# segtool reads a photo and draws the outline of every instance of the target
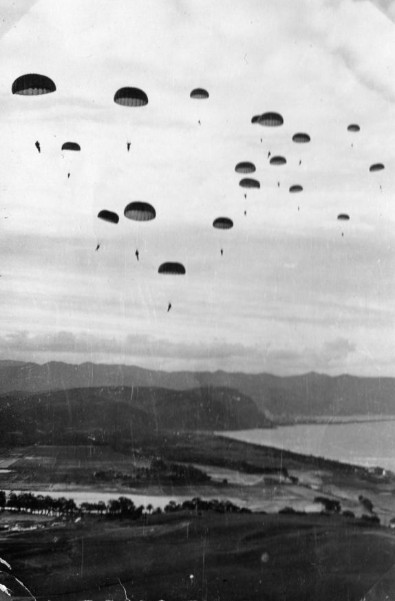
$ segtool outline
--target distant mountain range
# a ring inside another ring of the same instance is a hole
[[[205,387],[184,391],[177,391],[160,388],[142,387],[103,387],[99,388],[78,388],[31,394],[25,393],[9,393],[0,397],[0,444],[24,442],[65,442],[93,440],[110,442],[115,436],[132,441],[168,431],[200,431],[230,430],[268,427],[272,425],[258,409],[253,401],[241,393],[227,388]]]
[[[5,361],[0,362],[0,393],[19,391],[29,393],[60,390],[65,391],[76,388],[123,387],[142,387],[168,389],[175,391],[183,391],[201,388],[226,388],[251,398],[255,403],[259,411],[274,420],[312,418],[320,416],[375,415],[395,415],[395,378],[366,378],[344,375],[333,377],[321,374],[313,373],[297,376],[281,377],[263,373],[259,374],[231,373],[222,371],[212,372],[174,372],[154,371],[132,366],[85,363],[76,365],[59,362],[51,362],[43,365]]]

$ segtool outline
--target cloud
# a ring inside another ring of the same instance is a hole
[[[394,14],[389,9],[389,3],[384,0],[372,3],[364,0],[341,0],[343,1],[317,3],[315,26],[317,30],[321,32],[322,40],[325,47],[336,56],[341,58],[345,66],[366,89],[377,92],[383,99],[391,102],[395,101],[395,87],[394,83],[395,69],[392,58],[395,51],[395,43],[393,33],[393,25],[390,20],[384,21],[382,14],[375,10],[377,6],[387,17]],[[373,39],[381,40],[377,43],[372,43]]]
[[[0,39],[13,27],[17,27],[18,22],[22,19],[25,14],[30,11],[33,6],[38,0],[24,0],[16,2],[13,0],[1,0],[1,9],[0,32]]]
[[[395,22],[395,6],[393,0],[352,0],[357,3],[364,2],[364,3],[368,2],[374,5],[379,10],[389,19],[393,22]]]
[[[272,343],[263,342],[254,346],[220,340],[208,343],[177,341],[137,334],[115,337],[104,337],[85,332],[77,333],[62,331],[51,334],[40,333],[34,334],[23,330],[3,335],[0,339],[0,351],[4,357],[41,363],[54,360],[76,363],[87,361],[124,364],[132,364],[153,369],[214,371],[220,369],[249,373],[267,372],[282,375],[288,375],[313,371],[321,371],[329,374],[366,372],[366,367],[369,363],[371,373],[375,370],[376,366],[371,356],[364,356],[353,342],[343,337],[339,337],[323,342],[320,346],[314,347],[298,345],[294,336],[288,348],[274,347]]]
[[[0,351],[11,356],[15,352],[22,356],[46,354],[53,356],[58,354],[67,355],[73,363],[77,356],[96,355],[118,356],[123,355],[125,359],[132,358],[136,359],[150,357],[156,358],[179,359],[190,361],[213,360],[245,357],[254,358],[258,353],[257,349],[237,343],[215,342],[207,344],[180,342],[141,335],[129,335],[122,337],[102,337],[88,333],[75,334],[71,332],[61,331],[51,334],[32,334],[25,331],[17,331],[0,337]]]

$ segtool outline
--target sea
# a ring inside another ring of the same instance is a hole
[[[343,423],[300,424],[289,426],[282,426],[271,429],[259,429],[225,432],[217,432],[217,434],[245,442],[287,450],[307,455],[326,458],[367,467],[380,467],[395,473],[395,415],[386,419],[370,421],[347,421]]]

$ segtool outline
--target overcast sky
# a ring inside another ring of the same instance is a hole
[[[2,357],[43,362],[48,360],[118,362],[165,369],[216,369],[293,374],[314,370],[332,374],[393,375],[395,352],[394,220],[395,214],[395,8],[386,0],[124,0],[0,0],[0,111],[1,133],[0,224],[0,350]],[[33,98],[10,94],[13,81],[20,75],[33,72],[50,76],[57,85],[56,93]],[[148,95],[149,105],[139,108],[122,107],[112,102],[116,90],[125,86],[141,87]],[[156,207],[157,219],[139,224],[123,217],[124,207],[133,200],[147,201]],[[261,188],[244,194],[234,165],[246,160],[255,162]],[[270,129],[250,122],[253,115],[276,110],[284,116],[284,126]],[[158,275],[158,266],[165,261],[183,262],[187,275],[178,277]],[[101,208],[116,211],[121,218],[117,226],[96,219]],[[232,218],[235,227],[227,232],[214,229],[211,224],[218,215]],[[210,95],[209,100],[191,100],[189,94],[194,87],[205,87]],[[286,156],[286,166],[269,165],[267,152]],[[294,144],[292,134],[302,131],[311,135],[311,144]],[[81,153],[61,153],[65,140],[81,144]],[[370,174],[369,165],[381,161],[386,170]],[[349,123],[358,123],[362,130],[357,134],[346,131]],[[290,185],[303,185],[303,193],[289,194]],[[338,213],[350,214],[350,222],[337,221]],[[34,146],[39,139],[41,154]]]

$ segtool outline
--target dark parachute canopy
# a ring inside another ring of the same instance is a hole
[[[56,89],[55,83],[48,77],[40,74],[27,74],[19,77],[12,83],[12,94],[31,96],[42,95],[54,92]]]
[[[370,172],[374,172],[383,170],[385,168],[383,164],[379,163],[377,163],[372,165],[371,165],[369,169]]]
[[[213,222],[213,227],[219,229],[228,230],[226,229],[231,229],[233,226],[233,222],[230,218],[224,217],[217,217]]]
[[[337,219],[341,221],[346,221],[350,220],[350,218],[348,214],[342,213],[338,215]]]
[[[256,171],[256,168],[254,164],[250,162],[241,162],[236,165],[235,170],[237,173],[241,173],[245,174],[252,173]]]
[[[350,124],[347,128],[348,131],[353,132],[359,132],[360,130],[360,126],[357,124]]]
[[[280,156],[275,156],[270,159],[270,164],[273,165],[282,165],[286,164],[286,160],[284,157]]]
[[[254,116],[251,121],[253,123],[257,123],[263,126],[274,127],[283,125],[284,121],[283,117],[279,113],[273,112],[267,112],[260,115]]]
[[[244,188],[255,188],[259,189],[260,187],[260,182],[252,178],[242,178],[244,179],[240,180],[239,185]]]
[[[311,139],[309,135],[305,133],[296,133],[292,138],[292,140],[296,143],[309,143]]]
[[[159,275],[160,274],[177,275],[184,275],[186,272],[185,268],[181,263],[175,262],[168,262],[161,264],[158,270]]]
[[[126,218],[136,221],[149,221],[155,219],[156,215],[156,212],[153,206],[148,203],[143,202],[139,201],[134,202],[130,203],[125,207],[124,214]]]
[[[148,98],[145,92],[139,88],[129,87],[125,87],[120,89],[115,93],[114,98],[114,102],[122,106],[137,107],[144,106],[148,104]]]
[[[107,210],[101,210],[98,214],[98,218],[99,218],[107,222],[117,224],[119,221],[119,216],[114,212]]]
[[[202,88],[195,88],[197,89],[193,89],[190,94],[190,98],[195,99],[205,99],[209,98],[209,94],[208,91]]]
[[[289,188],[289,192],[292,193],[298,193],[303,191],[303,187],[300,185],[293,185]]]
[[[76,151],[80,151],[81,149],[80,145],[78,143],[72,142],[65,142],[62,146],[62,152],[63,150]]]

